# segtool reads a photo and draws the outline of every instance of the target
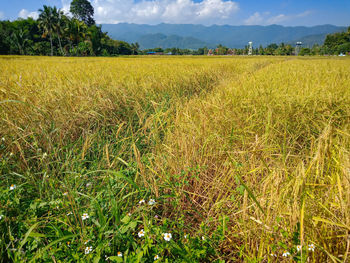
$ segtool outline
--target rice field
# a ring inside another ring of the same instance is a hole
[[[346,58],[246,57],[135,57],[105,58],[61,58],[0,56],[0,262],[350,262],[350,60]]]

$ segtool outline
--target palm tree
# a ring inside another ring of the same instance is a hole
[[[55,6],[52,10],[52,13],[54,21],[54,29],[56,34],[58,38],[60,50],[62,55],[64,55],[65,54],[62,47],[61,40],[61,35],[64,27],[64,23],[65,19],[64,12],[60,10],[62,9],[57,9]]]
[[[25,31],[21,28],[19,30],[12,33],[10,38],[9,39],[12,44],[13,45],[17,47],[19,51],[20,55],[24,55],[25,53],[25,49],[29,40],[26,35]]]
[[[88,28],[85,23],[74,18],[70,20],[69,20],[67,24],[65,29],[66,35],[72,47],[72,44],[77,44],[86,38],[87,34],[88,34],[87,30]]]
[[[139,49],[140,47],[138,42],[134,43],[131,44],[132,55],[138,54]]]
[[[39,17],[38,21],[39,23],[39,29],[40,27],[43,31],[43,36],[45,39],[47,35],[49,35],[51,48],[51,56],[53,56],[53,32],[55,32],[56,25],[55,20],[56,20],[53,14],[53,8],[45,5],[42,7],[45,9],[39,9],[40,14]]]

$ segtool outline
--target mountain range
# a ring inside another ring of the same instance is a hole
[[[141,49],[146,49],[158,47],[167,48],[175,47],[180,48],[196,49],[206,46],[209,48],[213,48],[220,44],[233,48],[242,48],[247,45],[250,40],[256,48],[260,45],[265,46],[272,43],[278,44],[283,42],[293,44],[298,41],[302,41],[305,46],[311,46],[315,44],[322,44],[327,34],[338,32],[346,30],[346,27],[342,27],[331,25],[324,25],[309,27],[300,26],[292,27],[287,27],[279,25],[259,26],[245,26],[215,25],[209,26],[189,24],[166,24],[164,23],[155,25],[120,23],[118,24],[102,24],[102,29],[107,32],[114,39],[126,41],[130,43],[139,42]]]

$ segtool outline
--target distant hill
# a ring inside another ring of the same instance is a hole
[[[208,43],[192,37],[183,37],[176,35],[171,35],[169,36],[159,33],[155,34],[152,34],[142,35],[138,40],[142,49],[148,49],[156,47],[169,48],[175,47],[183,49],[187,48],[188,49],[197,49],[206,46],[208,46]]]
[[[326,37],[328,33],[326,34],[322,34],[310,35],[302,37],[291,42],[289,43],[292,44],[298,42],[302,42],[305,47],[311,47],[316,44],[320,44],[319,45],[323,44]]]
[[[194,49],[205,46],[210,47],[215,47],[218,43],[233,48],[243,48],[249,41],[253,41],[255,47],[261,45],[265,46],[272,43],[294,43],[299,40],[314,44],[322,44],[326,35],[332,33],[346,30],[347,28],[330,25],[324,25],[309,27],[286,27],[278,25],[262,26],[244,26],[214,25],[210,26],[187,24],[170,24],[148,25],[122,23],[118,24],[103,24],[102,29],[108,32],[112,38],[122,40],[129,42],[139,42],[141,48],[168,47],[173,47]]]

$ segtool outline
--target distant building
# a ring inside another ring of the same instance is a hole
[[[230,49],[228,49],[227,54],[228,55],[234,55],[234,50]]]
[[[252,55],[253,53],[253,42],[250,41],[249,44],[248,55]]]
[[[209,56],[213,56],[214,54],[212,49],[209,49],[208,52],[207,56],[208,55]]]
[[[295,51],[295,55],[298,56],[302,47],[302,42],[297,42],[296,44]]]

